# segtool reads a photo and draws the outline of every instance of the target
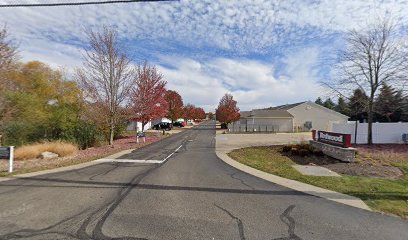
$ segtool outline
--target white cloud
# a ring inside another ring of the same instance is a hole
[[[14,33],[26,43],[33,37],[41,38],[45,41],[63,42],[84,37],[83,27],[99,27],[103,24],[114,25],[121,35],[129,39],[149,39],[159,44],[164,39],[170,40],[183,45],[201,47],[206,46],[229,50],[239,53],[261,52],[279,44],[300,43],[305,39],[311,39],[354,27],[363,22],[383,15],[387,12],[396,19],[407,20],[408,5],[405,0],[389,0],[385,1],[373,0],[355,1],[333,0],[311,1],[289,0],[281,1],[259,0],[242,0],[238,1],[210,0],[197,1],[181,0],[180,2],[158,3],[139,3],[74,7],[32,8],[0,9],[0,21],[8,22]],[[14,0],[6,0],[5,3],[12,3]],[[21,0],[20,2],[34,2]]]
[[[79,49],[85,38],[84,27],[100,28],[104,25],[115,26],[125,44],[141,51],[146,48],[153,58],[160,57],[161,68],[165,76],[169,81],[169,87],[178,90],[184,97],[186,101],[206,106],[207,110],[216,106],[220,97],[226,92],[232,92],[239,102],[242,109],[247,109],[312,99],[321,94],[317,81],[321,80],[319,74],[319,59],[324,44],[319,41],[369,21],[386,14],[403,23],[408,23],[408,5],[406,0],[305,0],[284,0],[280,1],[262,0],[242,0],[238,1],[212,0],[193,1],[187,0],[165,3],[139,3],[75,7],[0,9],[0,23],[6,22],[19,43],[23,60],[42,60],[54,66],[64,66],[71,69],[79,65],[81,61]],[[260,54],[268,57],[276,52],[284,55],[278,61],[283,63],[282,67],[269,61],[250,59],[251,54]],[[19,2],[33,3],[33,0],[19,0]],[[5,0],[1,3],[14,3],[14,0]],[[51,2],[44,0],[38,0],[34,2]],[[330,46],[336,47],[331,41]]]
[[[228,92],[232,94],[238,102],[239,106],[242,110],[247,110],[253,108],[269,107],[275,105],[315,99],[323,91],[317,81],[316,72],[313,67],[317,63],[318,55],[318,49],[307,49],[286,57],[285,64],[288,73],[280,76],[275,76],[275,69],[272,63],[267,63],[254,60],[244,59],[237,59],[217,58],[204,62],[199,62],[193,59],[176,57],[161,57],[162,65],[159,65],[159,69],[163,74],[168,82],[168,88],[178,91],[183,97],[185,102],[190,102],[205,107],[207,111],[215,109],[222,95]]]

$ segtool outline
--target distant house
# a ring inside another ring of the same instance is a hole
[[[137,132],[142,131],[142,123],[137,121],[130,121],[127,126],[126,130],[128,131],[132,131],[136,130]],[[154,125],[159,123],[162,122],[167,122],[171,123],[171,120],[167,118],[160,118],[156,119],[147,123],[144,127],[144,131],[145,130],[151,129]]]
[[[255,109],[251,111],[245,111],[241,112],[241,121],[234,123],[240,125],[241,132],[244,126],[247,131],[249,125],[249,129],[258,129],[261,131],[288,132],[309,131],[313,129],[331,131],[333,123],[346,123],[349,117],[347,116],[322,106],[310,101],[302,102],[263,109]]]

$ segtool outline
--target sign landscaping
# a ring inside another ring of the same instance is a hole
[[[349,134],[345,134],[337,133],[322,131],[317,131],[317,137],[315,132],[314,135],[314,136],[318,142],[320,142],[328,144],[345,148],[347,148],[351,147],[351,135]]]
[[[356,150],[353,148],[351,148],[351,134],[344,134],[329,132],[312,130],[313,140],[309,143],[314,147],[321,150],[324,154],[340,160],[346,162],[354,162]]]

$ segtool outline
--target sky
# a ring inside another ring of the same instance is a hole
[[[365,24],[385,16],[408,26],[408,0],[229,0],[182,0],[170,2],[135,3],[73,7],[33,8],[0,8],[0,24],[6,24],[14,39],[18,43],[21,61],[39,60],[53,67],[65,69],[69,73],[82,66],[82,51],[87,42],[83,29],[90,28],[97,30],[105,26],[113,27],[118,31],[120,43],[136,65],[146,60],[151,64],[156,65],[168,83],[167,87],[180,93],[185,103],[190,103],[203,107],[207,111],[214,111],[221,97],[226,93],[231,93],[237,101],[241,111],[315,99],[320,96],[326,98],[332,93],[320,83],[333,81],[332,66],[337,50],[344,48],[344,37],[348,30],[363,28]],[[59,2],[63,0],[1,0],[0,4],[13,3],[43,3]],[[65,0],[73,3],[85,0]]]

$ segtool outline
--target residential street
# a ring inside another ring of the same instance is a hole
[[[162,160],[174,153],[164,164],[104,163],[81,169],[29,178],[0,182],[0,239],[210,239],[305,239],[399,239],[404,240],[408,239],[408,221],[347,206],[291,190],[265,181],[241,172],[222,162],[215,154],[215,122],[207,122],[197,127],[169,137],[161,141],[138,150],[120,158],[139,160]]]

